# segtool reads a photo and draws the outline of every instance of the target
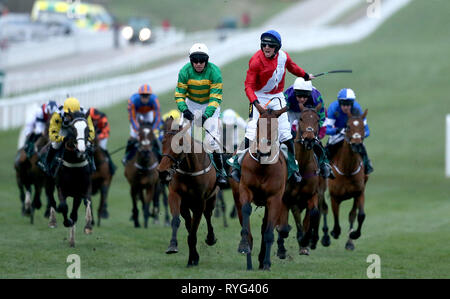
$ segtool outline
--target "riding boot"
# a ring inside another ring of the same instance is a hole
[[[214,162],[216,166],[218,171],[217,174],[217,185],[222,189],[227,187],[228,186],[228,182],[225,176],[224,177],[224,173],[226,174],[223,163],[222,154],[220,153],[213,152],[213,156]]]
[[[240,178],[241,174],[240,170],[237,168],[233,167],[233,168],[230,175],[236,182],[240,182]],[[249,148],[250,142],[250,140],[246,137],[245,136],[244,146],[244,150],[248,148]],[[237,155],[236,154],[235,159],[237,159]]]
[[[110,171],[111,176],[112,174],[113,176],[117,168],[115,164],[113,162],[108,151],[109,150],[102,149],[102,150],[106,156],[107,157]]]
[[[153,142],[153,147],[152,149],[155,154],[157,158],[158,162],[160,162],[162,158],[162,145],[160,140],[159,139],[155,139]]]
[[[325,178],[327,178],[334,179],[335,177],[331,169],[327,156],[326,151],[321,142],[319,141],[317,142],[316,142],[313,148],[315,153],[317,156],[319,161],[320,175]]]
[[[293,140],[292,138],[282,143],[285,144],[287,146],[288,150],[288,159],[287,163],[288,168],[290,165],[293,169],[295,164],[295,171],[293,171],[292,175],[292,179],[295,181],[293,182],[300,183],[302,179],[301,173],[300,175],[299,170],[295,160],[295,149]]]
[[[123,156],[122,162],[124,166],[126,165],[127,161],[131,160],[131,159],[134,155],[136,151],[136,147],[137,141],[135,138],[129,138],[127,142],[127,144],[124,157]]]
[[[38,166],[49,176],[53,176],[52,173],[52,167],[53,161],[57,152],[58,152],[58,149],[54,149],[53,146],[50,145],[46,156],[42,164],[42,161],[39,161]]]
[[[364,144],[362,142],[361,144],[361,149],[360,153],[363,160],[364,167],[365,169],[365,173],[368,174],[369,174],[374,171],[372,164],[369,158]]]

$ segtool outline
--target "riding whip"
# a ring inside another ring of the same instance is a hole
[[[112,155],[124,149],[125,148],[127,147],[125,146],[123,146],[111,152],[110,155]]]
[[[352,70],[348,69],[343,69],[345,70],[331,70],[333,71],[324,72],[314,75],[314,77],[318,77],[326,74],[335,73],[352,73]]]

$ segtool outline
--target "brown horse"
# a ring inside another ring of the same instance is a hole
[[[241,179],[239,185],[239,203],[236,203],[242,228],[241,233],[242,238],[237,251],[247,255],[247,269],[251,271],[252,267],[251,253],[253,245],[253,238],[250,229],[250,215],[252,211],[251,202],[258,206],[265,206],[265,212],[260,232],[262,236],[260,253],[258,257],[260,269],[269,270],[271,265],[270,257],[271,247],[274,241],[274,235],[273,231],[275,227],[283,237],[287,237],[289,232],[288,221],[288,210],[282,199],[285,188],[287,177],[287,167],[285,159],[283,155],[280,151],[278,140],[278,117],[283,113],[287,111],[287,107],[275,111],[269,110],[260,111],[260,116],[257,123],[257,132],[256,141],[251,144],[248,152],[244,155],[241,166]],[[236,185],[233,182],[232,187]]]
[[[336,152],[331,159],[331,164],[336,178],[333,180],[329,180],[328,184],[334,218],[334,227],[330,234],[336,239],[340,236],[341,230],[339,223],[339,206],[342,201],[352,198],[354,199],[353,205],[349,215],[350,229],[349,238],[345,246],[349,250],[354,250],[353,240],[360,238],[361,230],[365,217],[364,207],[365,195],[364,195],[366,183],[369,176],[365,174],[361,155],[359,154],[365,134],[364,125],[364,120],[367,114],[367,108],[363,115],[356,115],[348,114],[347,126],[345,132],[344,141],[336,148]],[[353,232],[353,226],[356,216],[357,208],[358,212],[357,218],[358,224],[357,230]]]
[[[42,205],[40,197],[43,186],[45,190],[47,198],[47,208],[44,216],[49,217],[51,202],[54,201],[54,183],[52,178],[47,176],[37,165],[39,159],[40,151],[43,150],[48,142],[48,121],[47,123],[47,127],[43,134],[39,137],[36,140],[33,148],[27,148],[23,147],[18,150],[14,165],[16,172],[16,179],[20,194],[20,198],[22,205],[22,214],[26,216],[30,216],[30,221],[32,225],[34,222],[34,213],[35,209],[40,209]],[[33,199],[31,202],[32,186],[34,187],[34,194]]]
[[[198,265],[199,261],[199,255],[196,248],[197,240],[197,230],[203,214],[206,220],[207,224],[208,233],[205,241],[207,245],[211,246],[215,244],[217,240],[215,236],[211,220],[213,210],[215,206],[216,196],[219,188],[216,184],[216,171],[209,156],[204,150],[202,144],[190,137],[187,131],[191,127],[191,123],[183,127],[173,123],[173,118],[171,117],[164,123],[163,152],[163,157],[158,168],[162,182],[169,183],[169,194],[168,198],[172,217],[171,225],[172,227],[172,237],[166,253],[169,254],[178,252],[177,243],[177,233],[180,223],[180,214],[184,218],[186,228],[188,232],[188,242],[189,250],[188,267]],[[201,148],[200,153],[192,152],[194,148]]]
[[[297,239],[299,246],[299,253],[302,255],[309,255],[309,246],[314,249],[319,238],[318,233],[320,215],[318,207],[320,179],[318,162],[313,150],[319,131],[319,118],[318,111],[320,111],[322,105],[320,104],[314,109],[305,107],[299,103],[301,113],[298,125],[295,142],[295,157],[299,164],[299,168],[303,179],[300,183],[290,182],[287,185],[283,200],[292,212],[294,217],[297,229]],[[284,240],[280,235],[278,239],[278,257],[282,259],[286,258],[286,250],[284,246]],[[303,221],[303,226],[301,220],[301,212],[306,209],[306,212]]]
[[[92,175],[92,185],[91,196],[96,195],[100,190],[100,201],[98,209],[98,221],[97,225],[100,226],[101,218],[108,218],[107,207],[107,199],[108,193],[111,183],[114,172],[111,168],[110,159],[107,154],[98,144],[98,140],[96,138],[95,142],[95,149],[93,154],[96,170]]]
[[[143,206],[144,222],[144,227],[148,228],[148,219],[150,215],[149,209],[150,203],[154,197],[157,181],[158,183],[158,174],[156,169],[158,165],[158,159],[152,151],[152,146],[155,139],[152,127],[153,123],[140,122],[140,125],[138,135],[138,147],[137,152],[133,158],[126,163],[124,174],[131,187],[130,191],[133,205],[132,214],[132,219],[136,228],[140,227],[138,216],[139,212],[137,206],[137,201],[140,200]]]

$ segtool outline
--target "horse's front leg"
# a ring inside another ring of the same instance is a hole
[[[177,243],[177,232],[180,225],[180,216],[181,198],[179,194],[172,190],[169,190],[168,200],[172,217],[171,225],[172,229],[172,236],[169,245],[168,249],[166,251],[167,254],[177,253],[178,252]]]
[[[338,239],[341,232],[341,229],[339,223],[339,209],[340,201],[338,201],[335,197],[331,196],[330,197],[332,205],[333,214],[334,220],[334,225],[333,229],[330,234],[336,239]]]
[[[241,207],[242,219],[241,240],[238,247],[238,253],[246,254],[247,258],[247,270],[252,270],[252,265],[251,254],[253,239],[251,234],[250,223],[250,216],[252,212],[251,201],[252,203],[252,194],[248,188],[244,187],[240,187],[239,194],[239,204]]]
[[[86,223],[84,229],[84,233],[87,234],[91,234],[93,229],[92,222],[93,217],[92,216],[92,209],[91,205],[92,203],[89,197],[84,200],[85,201],[86,209],[86,213],[85,217]]]
[[[208,231],[207,236],[205,240],[206,244],[210,246],[214,245],[217,241],[216,236],[215,238],[214,230],[212,225],[212,221],[211,220],[214,207],[215,209],[216,200],[216,196],[209,198],[206,202],[205,210],[203,214],[204,214],[207,224],[207,229]]]
[[[196,248],[197,240],[197,233],[203,212],[203,204],[199,204],[194,208],[193,213],[190,229],[188,232],[188,237],[189,255],[187,267],[193,266],[197,266],[199,262],[199,255]],[[189,214],[189,210],[186,208],[182,207],[182,212],[183,214],[186,209]]]
[[[105,180],[102,184],[100,191],[100,203],[98,209],[98,226],[100,226],[100,222],[102,218],[106,220],[109,216],[107,209],[107,199],[109,188],[109,184],[110,184],[108,180]]]
[[[318,206],[318,195],[317,193],[313,195],[313,196],[309,202],[308,205],[310,216],[311,248],[313,251],[316,247],[319,239],[319,233],[320,213]]]
[[[139,211],[137,206],[138,196],[138,188],[135,186],[131,186],[130,195],[131,193],[132,207],[132,219],[134,222],[134,226],[135,228],[139,228],[140,226],[139,219],[138,214],[139,216]]]
[[[355,231],[350,232],[348,242],[350,242],[353,246],[350,246],[350,248],[345,248],[352,250],[354,249],[353,241],[354,240],[358,239],[361,235],[361,233],[362,225],[365,219],[364,205],[365,197],[364,192],[362,192],[360,196],[357,197],[355,201],[358,208],[358,213],[357,217],[358,225],[357,230]]]
[[[62,193],[62,191],[60,187],[58,187],[58,195],[59,201],[58,210],[63,216],[63,225],[66,227],[72,227],[73,223],[72,219],[69,219],[68,216],[68,209],[69,209],[67,204],[66,199]]]
[[[148,226],[148,220],[150,216],[150,203],[153,199],[154,193],[155,189],[154,191],[155,186],[153,185],[151,186],[146,188],[146,193],[144,199],[143,197],[143,201],[144,221],[144,227],[147,228]]]
[[[287,255],[286,256],[287,251],[284,245],[284,241],[289,235],[291,228],[288,223],[288,217],[289,209],[286,205],[285,213],[284,213],[280,216],[281,220],[279,225],[277,226],[278,236],[277,244],[278,244],[277,256],[281,259],[285,259]]]
[[[321,240],[322,246],[326,247],[330,246],[330,238],[328,232],[329,231],[327,223],[328,206],[325,201],[325,196],[323,192],[319,190],[319,210],[321,214],[322,216],[323,214],[323,222],[322,231],[324,234]],[[320,225],[320,221],[319,219],[319,223]]]

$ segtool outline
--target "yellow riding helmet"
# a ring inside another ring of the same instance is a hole
[[[165,120],[172,116],[174,118],[172,119],[177,119],[181,116],[179,111],[175,109],[173,109],[163,115],[163,120]]]
[[[75,98],[74,97],[70,97],[65,100],[63,107],[64,112],[66,113],[80,111],[80,105],[79,101]]]

